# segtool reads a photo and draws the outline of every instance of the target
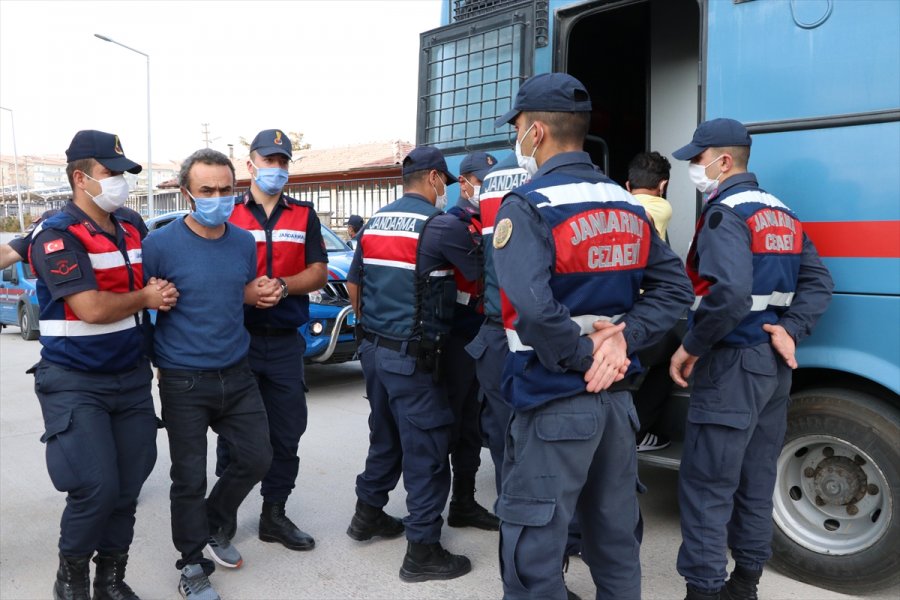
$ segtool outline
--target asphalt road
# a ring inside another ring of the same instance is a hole
[[[297,489],[288,502],[288,512],[298,525],[316,538],[318,544],[312,552],[293,552],[255,538],[261,499],[254,490],[242,506],[235,543],[245,558],[243,567],[233,572],[221,568],[211,577],[214,586],[225,599],[367,599],[500,598],[502,594],[497,561],[497,533],[444,527],[443,544],[452,551],[470,556],[473,572],[453,581],[405,584],[397,576],[405,549],[404,539],[358,543],[344,535],[355,505],[354,481],[363,464],[367,448],[367,406],[360,366],[356,363],[308,368],[309,427],[300,444],[301,473]],[[54,489],[47,475],[40,437],[43,427],[31,377],[24,371],[39,359],[39,342],[24,342],[15,326],[0,331],[0,599],[39,599],[49,597],[57,563],[58,524],[65,497]],[[173,566],[177,556],[170,539],[168,496],[169,453],[164,430],[158,435],[159,458],[139,500],[135,538],[126,580],[143,599],[179,598],[176,588],[178,573]],[[683,584],[674,567],[680,539],[675,472],[642,466],[641,477],[650,489],[641,499],[646,535],[642,549],[644,599],[683,599]],[[759,597],[771,600],[818,600],[863,598],[834,593],[791,580],[770,568],[764,576]],[[595,596],[587,566],[575,558],[566,577],[569,587],[586,599]],[[494,501],[493,470],[488,453],[484,450],[477,482],[479,502],[490,507]],[[405,492],[398,488],[387,507],[389,514],[403,516]],[[864,598],[896,600],[900,595],[900,587]],[[209,461],[209,479],[214,481],[213,462]]]

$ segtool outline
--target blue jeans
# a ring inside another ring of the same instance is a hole
[[[212,571],[213,563],[202,557],[202,551],[210,534],[236,520],[238,506],[268,471],[272,457],[266,413],[253,375],[246,360],[233,367],[216,371],[204,371],[161,369],[159,385],[163,418],[167,430],[172,464],[170,498],[173,543],[182,556],[175,566],[180,569],[189,564],[203,564],[208,573]],[[207,431],[210,427],[223,438],[229,445],[230,462],[206,499],[207,479]]]

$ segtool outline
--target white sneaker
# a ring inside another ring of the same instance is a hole
[[[655,451],[665,448],[670,445],[670,441],[667,438],[647,432],[644,437],[637,445],[637,452]]]

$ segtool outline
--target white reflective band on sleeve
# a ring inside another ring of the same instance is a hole
[[[456,302],[463,305],[468,305],[471,298],[471,294],[463,291],[457,290],[456,297]]]
[[[272,231],[272,242],[298,243],[297,244],[305,243],[306,231],[282,229],[277,229]]]
[[[363,258],[363,263],[372,265],[390,267],[414,270],[416,267],[415,263],[410,263],[398,261],[380,259],[370,258]]]
[[[92,266],[96,270],[110,269],[123,266],[125,265],[125,259],[120,250],[100,253],[90,253],[89,256]],[[128,251],[128,259],[131,264],[140,264],[142,261],[142,249],[133,249]]]
[[[482,232],[483,235],[493,235],[494,230],[494,226],[490,226],[488,227],[483,227]]]
[[[101,335],[123,331],[134,328],[142,320],[139,312],[136,320],[134,315],[113,323],[103,324],[91,324],[81,321],[53,320],[41,320],[39,326],[41,336],[58,337],[75,337]]]
[[[766,295],[755,295],[751,296],[752,302],[750,312],[759,312],[765,310],[770,306],[785,307],[790,306],[794,296],[794,292],[776,292]],[[696,296],[690,310],[695,312],[700,306],[703,296]]]
[[[453,273],[452,269],[450,270],[438,270],[430,272],[429,275],[431,277],[444,277],[451,276]]]
[[[786,307],[790,305],[794,296],[793,292],[788,293],[776,291],[768,295],[752,295],[752,302],[751,311],[760,311],[764,310],[769,306]]]
[[[578,325],[582,336],[590,334],[594,331],[593,323],[597,321],[608,321],[616,324],[625,314],[618,314],[613,316],[591,315],[581,315],[571,317],[571,320]],[[506,329],[507,340],[510,351],[517,352],[530,351],[534,348],[525,344],[520,339],[517,332],[513,329]]]

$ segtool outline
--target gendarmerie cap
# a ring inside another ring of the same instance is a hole
[[[525,81],[519,88],[512,109],[495,120],[495,127],[499,127],[514,121],[519,113],[526,111],[555,112],[590,112],[592,108],[590,97],[584,85],[577,79],[566,73],[542,73],[534,76]]]
[[[128,172],[136,175],[142,171],[142,166],[126,157],[118,135],[95,130],[83,130],[76,133],[66,151],[67,162],[91,158],[95,159],[111,171],[118,172]]]
[[[255,136],[251,143],[250,148],[251,152],[256,151],[259,155],[266,156],[270,156],[276,154],[282,154],[292,160],[292,143],[288,136],[278,129],[268,129],[260,132]]]
[[[709,147],[751,146],[752,142],[750,135],[744,125],[734,119],[724,118],[718,118],[700,123],[694,133],[691,142],[673,152],[673,157],[679,160],[690,160],[697,156]]]
[[[466,155],[462,160],[459,167],[460,174],[465,175],[470,173],[474,175],[478,180],[483,181],[488,173],[498,162],[493,155],[485,152],[473,152]]]
[[[406,175],[419,171],[436,169],[445,176],[447,185],[457,183],[457,177],[449,172],[445,159],[441,151],[437,148],[426,146],[418,146],[411,151],[404,159],[402,165],[402,175]]]

